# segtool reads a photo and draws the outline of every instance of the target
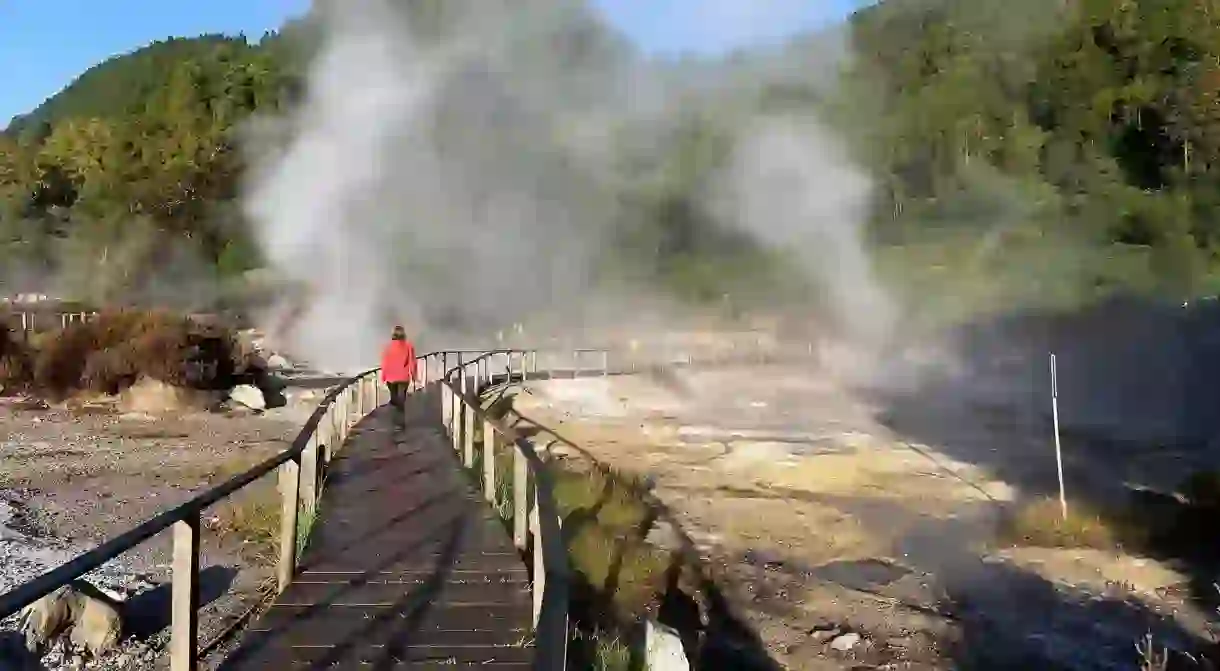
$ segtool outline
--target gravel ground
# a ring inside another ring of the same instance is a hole
[[[179,504],[289,446],[325,390],[322,384],[287,389],[289,405],[260,415],[185,411],[158,417],[124,414],[109,402],[58,408],[10,399],[0,402],[0,594]],[[13,668],[59,669],[157,669],[167,665],[162,653],[167,637],[171,535],[164,532],[94,571],[85,579],[128,605],[128,637],[118,650],[92,661],[58,643],[35,666]],[[272,573],[263,562],[233,537],[212,529],[216,512],[205,510],[202,562],[200,643],[206,643],[259,599],[259,588]],[[13,651],[15,619],[0,621],[0,671],[8,671],[3,650]]]

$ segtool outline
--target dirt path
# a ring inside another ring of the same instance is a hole
[[[1109,553],[997,548],[994,533],[1002,507],[1022,495],[1023,482],[1001,477],[990,454],[1017,455],[1046,447],[1040,435],[986,413],[959,413],[948,423],[929,397],[926,408],[908,404],[903,411],[935,422],[956,448],[951,459],[940,444],[917,444],[887,425],[891,409],[868,403],[822,371],[756,368],[688,373],[662,380],[641,377],[539,382],[517,398],[516,407],[614,467],[650,478],[658,495],[717,568],[737,609],[757,628],[773,656],[791,669],[908,668],[1132,669],[1135,641],[1151,630],[1160,642],[1178,649],[1197,648],[1206,621],[1183,597],[1185,576],[1155,562]]]

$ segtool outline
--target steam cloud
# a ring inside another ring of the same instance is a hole
[[[629,124],[663,124],[688,91],[613,41],[590,9],[578,1],[544,0],[516,3],[456,3],[444,31],[424,38],[400,8],[387,0],[358,0],[341,8],[321,6],[325,40],[309,74],[309,96],[290,117],[275,122],[291,139],[283,149],[265,157],[249,184],[245,205],[269,261],[277,272],[308,287],[308,302],[292,332],[291,349],[315,365],[336,371],[371,366],[392,322],[404,322],[426,349],[456,335],[483,337],[524,318],[547,311],[587,314],[600,295],[594,269],[622,216],[614,174],[615,130]],[[767,120],[746,131],[720,192],[706,204],[728,222],[774,248],[795,247],[853,334],[875,334],[884,329],[885,297],[872,278],[859,236],[869,184],[812,124]]]
[[[889,298],[877,282],[862,237],[862,222],[866,221],[872,193],[871,182],[863,172],[853,168],[844,150],[814,123],[790,118],[762,118],[740,141],[723,189],[734,207],[730,221],[770,248],[793,253],[802,269],[825,291],[833,322],[843,335],[867,346],[880,346],[893,325],[894,310]]]

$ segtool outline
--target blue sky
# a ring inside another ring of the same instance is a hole
[[[255,37],[304,11],[310,0],[0,0],[0,127],[14,115],[28,111],[58,91],[87,68],[107,58],[169,36],[189,36],[204,33],[243,33]],[[607,18],[650,53],[698,52],[712,53],[754,43],[775,41],[799,30],[840,18],[859,4],[859,0],[591,0]]]

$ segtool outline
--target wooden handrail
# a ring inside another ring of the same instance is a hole
[[[482,425],[481,459],[483,468],[479,479],[484,498],[496,508],[496,447],[500,436],[513,446],[512,523],[514,543],[520,551],[530,551],[533,561],[533,613],[536,655],[533,668],[539,671],[562,671],[566,668],[567,648],[569,642],[568,609],[570,594],[570,571],[551,474],[529,441],[519,438],[514,430],[486,413],[479,402],[479,387],[498,381],[514,380],[513,354],[521,355],[522,363],[519,374],[522,381],[538,371],[529,368],[530,350],[497,350],[488,352],[448,370],[441,382],[442,387],[445,428],[468,470],[474,463],[474,428],[476,421]],[[491,358],[499,355],[507,355],[504,374],[493,374],[490,368]]]

